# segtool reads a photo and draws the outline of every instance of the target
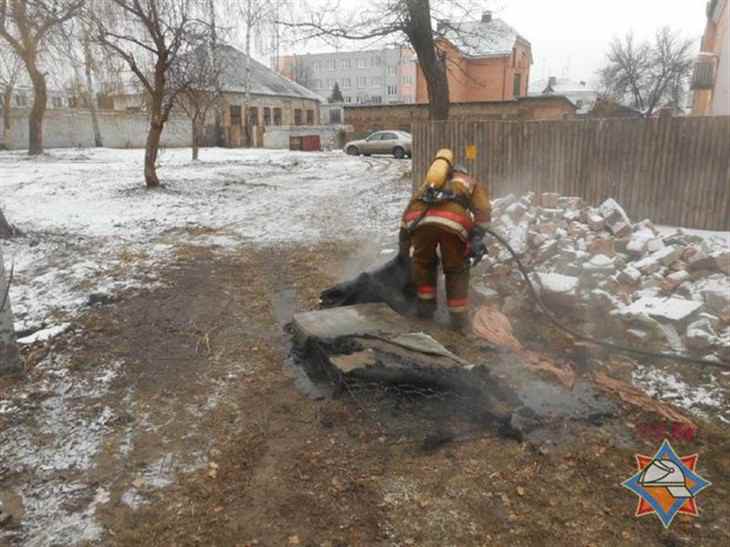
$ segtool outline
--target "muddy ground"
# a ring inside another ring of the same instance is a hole
[[[619,417],[597,425],[583,424],[565,436],[556,431],[557,444],[536,445],[505,439],[479,421],[479,414],[454,396],[393,393],[371,386],[345,391],[334,398],[314,399],[299,388],[284,327],[295,311],[316,309],[319,291],[342,278],[342,266],[355,249],[335,243],[313,246],[245,248],[234,254],[217,252],[214,248],[178,247],[174,264],[155,274],[168,285],[150,290],[134,289],[86,310],[72,329],[46,346],[40,344],[25,350],[32,390],[14,412],[0,413],[0,430],[13,433],[19,462],[0,461],[0,499],[14,518],[0,533],[0,545],[56,545],[79,544],[172,546],[177,545],[259,546],[626,545],[730,545],[730,433],[705,422],[693,442],[673,441],[679,454],[700,453],[699,472],[714,484],[699,496],[700,518],[679,517],[667,532],[655,517],[633,518],[637,498],[619,485],[633,473],[633,453],[653,454],[663,436],[655,418],[626,410]],[[436,448],[423,446],[432,431],[476,432]],[[547,353],[560,350],[531,318],[532,347]],[[474,359],[491,355],[474,346],[458,347],[454,337],[443,341],[451,350]],[[55,374],[65,377],[63,392],[49,391],[43,379]],[[12,393],[20,383],[6,380],[0,388]]]

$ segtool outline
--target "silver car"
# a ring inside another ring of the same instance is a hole
[[[347,154],[354,155],[363,155],[368,156],[372,154],[391,154],[397,159],[401,159],[407,156],[411,157],[412,149],[412,138],[410,134],[404,131],[386,130],[372,133],[366,139],[348,142],[344,148]]]

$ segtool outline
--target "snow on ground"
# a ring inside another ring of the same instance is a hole
[[[9,220],[27,235],[6,245],[5,260],[15,262],[15,279],[11,293],[19,332],[30,333],[85,305],[91,295],[111,295],[119,289],[157,283],[153,265],[173,255],[175,243],[184,242],[230,249],[246,243],[269,245],[336,239],[379,241],[392,236],[408,195],[396,183],[411,163],[387,158],[361,158],[347,156],[340,152],[322,153],[217,148],[202,150],[202,161],[192,162],[189,149],[169,149],[161,153],[159,173],[165,188],[152,192],[145,190],[142,172],[144,150],[84,149],[52,150],[48,156],[32,159],[20,152],[0,152],[0,204]]]

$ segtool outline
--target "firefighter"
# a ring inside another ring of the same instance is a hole
[[[491,219],[491,207],[487,188],[471,177],[462,165],[455,165],[452,150],[444,149],[438,152],[430,168],[424,183],[415,193],[402,218],[400,234],[400,256],[410,256],[412,246],[412,276],[418,297],[418,314],[421,318],[432,319],[436,310],[438,247],[446,280],[447,303],[453,329],[461,331],[466,327],[467,320],[470,258],[480,258],[486,254],[486,248],[483,242],[484,231]]]

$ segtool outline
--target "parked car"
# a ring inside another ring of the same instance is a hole
[[[348,142],[344,149],[347,154],[368,156],[372,154],[391,154],[397,159],[401,159],[407,156],[410,157],[412,152],[412,138],[410,134],[404,131],[385,130],[372,133],[366,139]]]

